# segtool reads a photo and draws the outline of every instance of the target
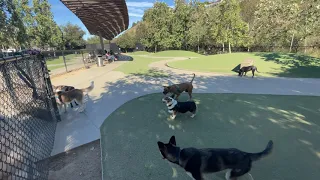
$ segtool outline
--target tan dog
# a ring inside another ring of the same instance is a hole
[[[176,95],[175,99],[179,99],[178,98],[183,91],[184,93],[184,91],[188,93],[189,94],[189,98],[191,101],[192,97],[192,93],[193,87],[192,83],[195,77],[195,74],[193,74],[193,77],[191,81],[189,82],[182,83],[180,84],[176,84],[169,86],[162,86],[164,87],[163,94],[166,95],[169,93],[170,93],[174,94],[171,96],[173,99],[174,95]]]
[[[92,91],[92,90],[94,87],[94,82],[92,81],[90,86],[88,88],[80,89],[75,89],[68,91],[63,91],[55,92],[55,96],[60,109],[61,109],[63,105],[66,113],[66,103],[70,103],[74,100],[80,104],[80,105],[84,105],[83,104],[84,93],[87,92],[85,93]]]
[[[52,88],[54,92],[65,91],[69,91],[75,89],[75,87],[71,86],[62,85],[56,86],[52,85]],[[73,104],[71,101],[70,106],[71,104],[71,108],[73,108]],[[78,106],[77,102],[76,101],[74,102],[76,106]]]

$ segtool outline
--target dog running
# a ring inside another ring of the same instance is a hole
[[[191,81],[189,82],[185,82],[180,84],[176,84],[169,86],[163,86],[164,90],[163,88],[163,94],[166,95],[169,93],[172,93],[172,97],[174,97],[176,95],[175,99],[177,100],[181,93],[185,91],[186,92],[189,94],[189,98],[191,101],[192,97],[192,93],[193,87],[192,83],[195,77],[195,74],[193,74],[193,77]]]
[[[166,103],[168,110],[168,112],[172,114],[171,117],[171,119],[175,119],[177,113],[183,113],[190,112],[192,113],[191,118],[192,118],[196,115],[197,107],[196,103],[193,101],[183,102],[179,102],[174,99],[171,97],[166,97],[162,99],[162,102]]]
[[[246,74],[248,71],[252,71],[252,78],[253,78],[255,74],[254,75],[255,71],[259,72],[256,66],[248,66],[246,67],[242,67],[238,72],[240,77],[241,76],[242,77],[244,73],[244,76],[246,76]]]
[[[63,105],[66,113],[66,103],[69,103],[73,101],[74,100],[81,105],[83,105],[84,92],[85,93],[87,93],[93,90],[94,86],[94,82],[92,81],[89,87],[82,89],[75,89],[68,91],[61,91],[55,92],[55,96],[60,109],[61,109]]]
[[[239,177],[249,172],[252,166],[252,162],[256,161],[268,155],[272,152],[273,146],[273,141],[270,140],[266,147],[263,151],[256,153],[252,153],[244,152],[234,148],[226,149],[219,149],[213,148],[199,149],[191,147],[182,149],[176,145],[175,136],[172,136],[167,144],[159,141],[157,142],[159,150],[163,157],[163,159],[167,159],[169,162],[177,164],[183,168],[184,168],[186,172],[191,173],[192,177],[197,180],[203,180],[203,173],[212,173],[221,171],[227,169],[229,169],[226,174],[226,180],[235,180]]]
[[[75,87],[71,86],[62,85],[56,86],[52,85],[52,88],[54,92],[65,91],[63,92],[69,91],[75,89]],[[73,108],[73,104],[71,101],[70,104],[71,108]],[[78,105],[76,101],[75,100],[74,102],[77,107]]]

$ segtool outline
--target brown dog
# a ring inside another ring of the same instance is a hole
[[[62,85],[56,86],[52,85],[52,88],[54,92],[65,91],[69,91],[75,89],[75,87],[71,86]],[[75,100],[74,102],[77,107],[78,105],[76,101]],[[71,104],[71,108],[73,108],[73,105],[71,101],[70,106]]]
[[[183,91],[184,93],[184,91],[188,93],[189,94],[189,98],[191,101],[192,97],[192,93],[193,87],[192,83],[195,77],[195,74],[192,75],[194,75],[191,81],[189,82],[182,83],[180,84],[176,84],[169,86],[162,86],[164,87],[163,94],[166,95],[169,93],[173,93],[172,98],[176,95],[175,99],[179,99],[178,98]]]
[[[75,100],[81,105],[83,105],[83,102],[84,92],[91,92],[94,87],[94,82],[92,81],[90,86],[88,88],[80,89],[75,89],[68,91],[63,91],[55,92],[56,99],[60,109],[61,109],[63,105],[66,113],[66,103],[69,103]]]

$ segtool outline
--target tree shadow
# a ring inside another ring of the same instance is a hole
[[[145,72],[131,73],[129,74],[136,76],[146,76],[154,78],[165,78],[170,76],[165,72],[167,71],[162,70],[160,70],[152,68],[150,69],[149,69]]]
[[[281,72],[273,73],[269,73],[277,76],[286,77],[290,77],[311,78],[320,78],[320,58],[318,58],[302,54],[286,53],[255,53],[256,56],[260,56],[261,57],[266,61],[271,61],[284,66],[281,68]]]

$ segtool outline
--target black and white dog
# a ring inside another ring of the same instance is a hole
[[[192,113],[191,117],[193,118],[196,115],[197,107],[196,103],[194,101],[180,102],[177,101],[171,97],[166,97],[161,100],[165,103],[167,103],[166,104],[168,108],[168,112],[172,114],[171,116],[172,120],[173,118],[174,120],[177,114],[178,113],[183,113],[190,112]]]
[[[204,180],[203,173],[212,173],[221,171],[226,169],[230,169],[226,174],[226,180],[235,180],[239,177],[246,174],[250,171],[252,166],[252,162],[256,161],[268,155],[272,152],[273,146],[273,141],[270,140],[266,147],[263,151],[256,153],[250,153],[246,152],[233,148],[224,149],[220,148],[211,148],[199,149],[191,147],[189,148],[179,148],[176,144],[175,136],[172,136],[169,141],[169,143],[157,142],[159,150],[163,157],[163,159],[167,159],[169,162],[174,163],[184,168],[187,173],[191,173],[192,177],[196,180]]]

